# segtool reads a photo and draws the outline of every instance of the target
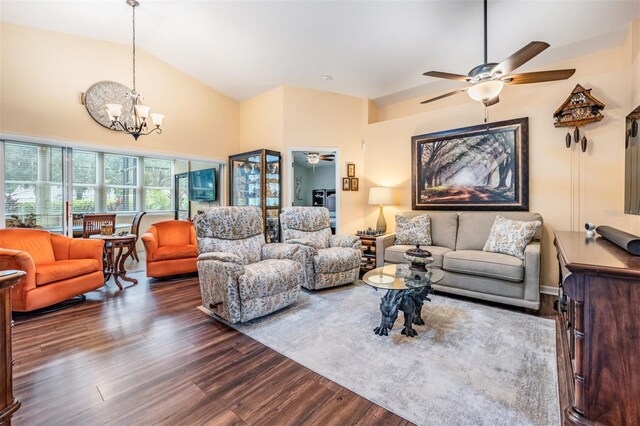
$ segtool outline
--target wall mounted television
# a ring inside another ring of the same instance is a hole
[[[189,177],[190,186],[189,191],[191,201],[197,201],[212,202],[217,200],[216,181],[216,170],[212,168],[210,169],[204,169],[190,172]]]

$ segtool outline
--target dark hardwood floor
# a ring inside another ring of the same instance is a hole
[[[200,300],[197,277],[187,277],[164,281],[147,280],[143,270],[134,274],[140,283],[119,292],[112,282],[97,291],[88,293],[86,302],[64,310],[39,316],[20,316],[15,318],[14,339],[14,393],[23,404],[14,417],[14,425],[55,424],[213,424],[217,425],[232,424],[265,425],[304,424],[366,425],[370,424],[401,425],[410,423],[197,310]],[[553,316],[551,297],[546,297],[539,315]]]

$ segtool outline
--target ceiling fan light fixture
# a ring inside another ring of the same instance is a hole
[[[320,162],[320,157],[319,153],[310,153],[308,154],[307,155],[307,159],[308,163],[314,165]]]
[[[480,82],[470,87],[467,91],[471,99],[478,101],[486,101],[494,98],[499,95],[504,86],[504,82],[500,80],[489,80]]]

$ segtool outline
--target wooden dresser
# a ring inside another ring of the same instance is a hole
[[[570,386],[569,397],[571,405],[564,412],[564,423],[571,425],[640,425],[640,258],[632,255],[601,237],[589,238],[582,232],[563,232],[557,231],[555,240],[560,268],[562,287],[566,304],[560,301],[559,306],[563,308],[563,324],[568,337],[560,349],[570,361],[566,379]]]
[[[22,271],[0,271],[0,367],[2,374],[0,377],[0,426],[11,425],[11,418],[13,414],[20,406],[20,402],[14,399],[13,394],[12,371],[13,364],[12,355],[11,330],[12,325],[11,287],[21,278],[26,274]]]

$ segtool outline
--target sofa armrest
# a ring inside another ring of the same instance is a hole
[[[361,243],[359,236],[350,235],[331,235],[329,241],[330,247],[339,247],[352,248],[360,251]]]
[[[237,264],[242,266],[243,264],[241,257],[235,254],[228,252],[206,252],[208,253],[203,253],[198,256],[197,260],[202,261],[213,260],[225,263],[232,263]]]
[[[147,261],[155,261],[155,252],[158,248],[159,244],[155,234],[147,231],[141,237],[145,248],[146,256]]]
[[[375,246],[376,250],[376,267],[384,266],[385,250],[386,248],[394,245],[396,237],[396,233],[392,233],[381,237],[376,238],[376,242]]]
[[[539,241],[533,241],[526,246],[524,252],[524,296],[525,300],[534,301],[539,301],[540,295],[540,273],[541,245]]]
[[[23,270],[27,275],[21,279],[13,288],[12,292],[13,298],[13,305],[16,310],[26,309],[26,292],[36,289],[36,280],[35,282],[36,271],[34,262],[32,258],[28,253],[23,251],[0,248],[0,270]]]

